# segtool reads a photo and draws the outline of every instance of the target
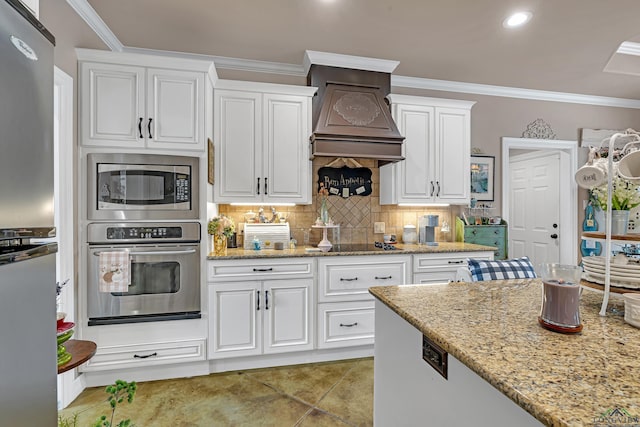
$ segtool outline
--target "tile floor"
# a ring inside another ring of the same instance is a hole
[[[134,402],[130,405],[126,401],[117,407],[113,425],[128,417],[137,427],[248,426],[322,426],[334,427],[373,426],[373,358],[365,358],[342,361],[230,372],[197,377],[139,383]],[[90,426],[101,415],[111,413],[103,386],[84,390],[73,403],[58,413],[65,417],[78,413],[78,427]]]

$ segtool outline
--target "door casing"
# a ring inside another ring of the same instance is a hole
[[[569,167],[560,169],[560,200],[571,200],[566,209],[561,209],[559,233],[560,243],[560,264],[576,265],[578,261],[577,257],[579,244],[578,237],[577,214],[578,210],[577,185],[574,179],[578,161],[578,146],[577,141],[502,137],[502,217],[509,225],[510,217],[509,207],[510,183],[509,175],[511,150],[558,151],[566,152],[569,157]]]

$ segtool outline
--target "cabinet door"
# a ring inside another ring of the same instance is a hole
[[[142,126],[145,117],[144,108],[144,83],[145,69],[141,67],[126,66],[96,63],[81,63],[81,102],[79,111],[82,125],[81,144],[92,146],[125,147],[144,147],[145,141]]]
[[[204,73],[194,72],[157,69],[147,69],[147,113],[144,132],[148,139],[148,147],[161,148],[204,149]]]
[[[426,202],[431,200],[435,193],[435,184],[431,178],[433,159],[435,154],[433,144],[435,135],[434,122],[434,108],[425,106],[402,105],[397,108],[400,132],[405,136],[404,153],[405,160],[398,163],[397,179],[400,185],[398,203],[407,202]]]
[[[264,353],[278,353],[313,349],[313,327],[312,323],[313,303],[312,293],[313,285],[313,279],[308,279],[264,281],[264,312]]]
[[[215,90],[214,95],[214,102],[215,118],[214,122],[215,164],[215,175],[214,196],[216,202],[261,202],[263,194],[262,151],[262,113],[261,94],[253,92],[248,92],[224,90]]]
[[[311,202],[310,192],[311,184],[311,162],[309,158],[309,130],[310,97],[275,94],[265,94],[263,98],[264,124],[264,135],[263,139],[264,149],[263,172],[265,201],[276,202],[284,202],[302,204]]]
[[[265,306],[260,300],[261,282],[239,282],[237,283],[224,283],[209,286],[208,304],[209,316],[209,355],[210,359],[261,354],[262,322],[261,314]]]
[[[470,114],[469,110],[450,108],[436,108],[436,126],[435,161],[436,198],[440,201],[455,204],[468,204],[470,195]]]

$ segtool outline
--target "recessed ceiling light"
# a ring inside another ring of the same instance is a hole
[[[522,12],[517,12],[511,15],[503,21],[503,26],[506,28],[512,28],[521,26],[527,23],[532,17],[532,13],[527,11]]]

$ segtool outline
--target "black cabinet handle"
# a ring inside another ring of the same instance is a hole
[[[494,234],[499,234],[499,230],[495,229],[497,230],[494,230]]]
[[[430,181],[431,189],[430,196],[433,196],[434,194],[434,190],[435,190],[434,186],[434,182],[432,181]]]
[[[265,181],[264,188],[264,194],[267,195],[268,193],[268,183],[267,179],[269,178],[265,177],[264,180]]]
[[[356,277],[352,278],[340,278],[340,281],[355,281],[359,279]]]
[[[156,357],[158,355],[157,352],[152,353],[147,355],[140,355],[136,354],[133,356],[134,358],[145,359],[151,357]]]
[[[355,322],[351,324],[344,324],[340,323],[339,326],[342,327],[351,327],[359,325],[357,324],[359,323]]]
[[[553,239],[557,239],[558,238],[558,234],[554,234],[556,233],[550,235],[552,236],[549,236]]]
[[[439,181],[436,181],[437,188],[437,192],[436,196],[439,197],[440,195],[440,186]]]
[[[474,235],[478,234],[477,233],[477,229],[476,231],[475,229],[470,232]]]
[[[139,134],[139,138],[143,139],[142,129],[142,125],[143,119],[141,116],[139,119],[138,128]]]
[[[260,195],[260,179],[258,176],[257,181],[257,194]]]
[[[256,292],[257,298],[257,308],[256,308],[259,312],[260,308],[260,291],[258,291]]]
[[[150,118],[149,117],[148,124],[148,134],[150,139],[152,139],[153,138],[151,130],[152,120],[154,119]]]
[[[465,262],[462,260],[458,260],[460,261],[448,261],[448,264],[462,264]]]
[[[265,310],[269,310],[269,291],[267,290],[265,290]]]
[[[267,268],[263,269],[253,268],[253,271],[256,272],[264,272],[273,271],[273,268]]]
[[[391,279],[392,277],[390,274],[389,276],[379,277],[380,276],[375,276],[375,279],[380,280],[384,280]]]

